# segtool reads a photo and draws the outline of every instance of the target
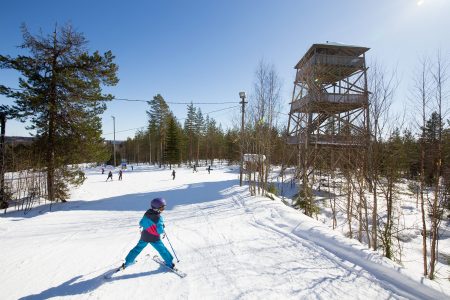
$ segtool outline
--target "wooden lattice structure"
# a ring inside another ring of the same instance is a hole
[[[365,60],[365,54],[370,48],[332,43],[313,44],[295,67],[296,73],[289,116],[287,144],[298,145],[300,174],[303,178],[303,182],[308,181],[309,170],[311,170],[324,153],[336,163],[344,156],[351,152],[366,153],[369,143],[369,110],[367,83],[367,70]]]
[[[288,144],[314,144],[332,146],[356,146],[365,144],[365,139],[368,135],[368,98],[365,53],[370,48],[328,43],[326,44],[314,44],[295,67],[296,73],[288,127],[289,132],[288,139]],[[362,139],[354,139],[358,135]]]

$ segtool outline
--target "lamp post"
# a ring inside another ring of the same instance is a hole
[[[113,122],[113,132],[114,130],[113,139],[113,149],[114,165],[114,169],[116,166],[116,154],[115,143],[116,145],[115,140],[115,116],[112,116]]]
[[[4,160],[5,140],[5,131],[6,119],[6,115],[4,112],[0,112],[0,124],[1,128],[0,143],[0,209],[5,209],[9,206],[8,201],[7,197],[6,199],[4,176],[5,172],[4,164],[5,158]]]
[[[241,99],[242,110],[241,123],[241,129],[240,148],[240,186],[242,186],[243,168],[243,141],[244,135],[243,137],[244,129],[244,123],[245,107],[245,103],[246,93],[244,92],[239,92],[239,96]]]

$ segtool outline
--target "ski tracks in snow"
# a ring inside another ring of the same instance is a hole
[[[310,234],[286,222],[271,202],[267,200],[264,206],[264,211],[253,215],[253,220],[262,230],[266,230],[278,235],[278,240],[289,240],[297,246],[293,246],[288,242],[285,247],[289,254],[293,254],[302,263],[311,255],[315,256],[314,261],[318,264],[327,263],[334,269],[340,269],[340,275],[330,276],[333,272],[329,269],[322,279],[318,278],[313,280],[298,293],[306,298],[318,292],[318,289],[323,289],[319,294],[323,295],[329,293],[330,298],[349,297],[344,286],[348,283],[353,284],[361,284],[361,295],[353,295],[354,298],[370,298],[374,296],[366,293],[371,289],[376,292],[376,298],[421,299],[448,299],[445,295],[406,277],[393,269],[371,261],[363,254],[359,256],[347,245],[340,246],[336,241],[330,242],[326,237],[319,234]],[[257,208],[247,210],[257,212]],[[260,202],[255,200],[251,205]]]
[[[206,297],[209,298],[226,298],[229,294],[229,290],[239,291],[240,287],[235,284],[234,276],[227,271],[228,268],[224,265],[224,257],[238,257],[238,253],[234,250],[234,242],[226,232],[234,230],[232,222],[227,222],[228,217],[234,213],[234,209],[227,201],[221,200],[208,203],[196,204],[195,213],[177,224],[177,233],[180,241],[184,241],[183,236],[189,236],[188,240],[183,242],[183,246],[187,248],[183,251],[185,256],[190,255],[182,261],[187,262],[182,266],[197,266],[198,268],[192,272],[185,270],[189,275],[186,279],[196,281],[203,281],[205,286],[210,286],[208,295],[203,294],[206,291],[191,291],[190,297],[193,299]]]

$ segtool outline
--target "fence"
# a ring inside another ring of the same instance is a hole
[[[3,210],[5,214],[8,210],[23,211],[26,215],[34,206],[47,203],[46,197],[47,193],[47,181],[46,174],[42,172],[33,170],[26,170],[17,172],[5,174],[5,196],[9,207]]]

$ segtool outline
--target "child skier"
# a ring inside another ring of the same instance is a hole
[[[146,246],[150,243],[158,252],[167,266],[173,269],[175,265],[173,262],[173,257],[161,240],[161,235],[164,235],[164,222],[161,213],[165,209],[166,203],[165,198],[156,198],[151,201],[151,207],[144,215],[138,224],[144,229],[141,232],[141,237],[138,243],[128,254],[125,259],[125,263],[123,263],[121,268],[123,269],[135,263],[135,259]]]
[[[107,182],[109,178],[110,179],[111,179],[112,182],[113,180],[113,176],[112,171],[109,171],[108,176],[106,180]]]

